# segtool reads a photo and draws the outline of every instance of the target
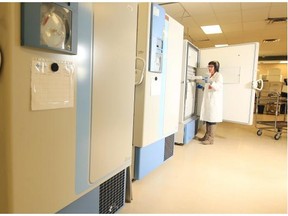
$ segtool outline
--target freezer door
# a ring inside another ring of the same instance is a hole
[[[137,22],[137,3],[117,3],[113,4],[105,3],[96,3],[93,8],[94,14],[94,44],[92,104],[90,166],[90,183],[99,184],[103,182],[131,164],[133,120],[134,101],[135,65],[136,36]],[[114,39],[117,34],[117,40]]]
[[[184,46],[185,49],[187,49],[187,53],[185,58],[187,58],[184,63],[185,65],[183,73],[185,73],[185,78],[184,82],[185,84],[184,113],[184,121],[192,117],[195,113],[195,109],[196,91],[196,83],[194,79],[193,81],[193,78],[196,74],[197,65],[198,61],[198,56],[199,50],[195,47],[189,42],[185,40],[186,44]]]
[[[208,72],[207,66],[209,61],[215,60],[220,62],[220,68],[219,72],[223,75],[224,82],[223,93],[223,120],[226,121],[251,125],[253,122],[253,115],[255,95],[255,91],[252,87],[252,82],[256,80],[258,59],[259,45],[258,43],[251,43],[247,44],[242,44],[218,48],[200,49],[200,68],[197,74],[198,75]],[[200,106],[198,103],[198,115],[200,112]],[[197,101],[200,102],[201,98]]]

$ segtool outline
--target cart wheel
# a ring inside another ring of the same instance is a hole
[[[259,129],[257,132],[257,135],[260,136],[262,135],[262,130]]]
[[[276,133],[278,134],[275,134],[274,138],[275,140],[279,140],[281,136],[281,133]]]

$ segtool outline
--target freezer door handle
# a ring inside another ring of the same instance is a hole
[[[138,60],[142,62],[142,70],[140,69],[136,69],[136,73],[139,72],[141,73],[140,78],[138,82],[135,82],[136,87],[137,86],[140,85],[143,81],[145,71],[145,67],[146,63],[144,59],[140,57],[136,57],[136,61]]]
[[[252,85],[253,89],[260,91],[263,89],[264,84],[262,79],[258,79],[260,80],[252,81]]]

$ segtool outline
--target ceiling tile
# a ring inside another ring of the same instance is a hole
[[[190,14],[191,15],[195,16],[196,15],[204,16],[207,15],[214,13],[212,8],[210,4],[211,3],[205,2],[200,3],[194,2],[183,2],[181,3],[183,6]]]
[[[238,31],[242,32],[243,28],[242,29],[242,24],[240,23],[235,23],[233,24],[225,24],[221,25],[221,28],[225,34],[231,32],[240,32]]]
[[[275,31],[264,31],[262,34],[262,38],[265,39],[275,39],[273,38],[277,39],[277,38],[281,39],[285,39],[287,36],[287,32]]]
[[[186,29],[186,31],[184,31],[192,37],[190,38],[192,38],[197,41],[200,41],[208,39],[207,35],[202,32],[204,31],[200,30],[200,32],[198,29],[194,29],[190,28],[192,29]]]
[[[264,8],[268,8],[270,7],[272,3],[270,2],[242,2],[241,5],[242,10],[256,9],[260,9],[264,7]]]
[[[185,18],[180,21],[180,23],[184,25],[184,26],[193,27],[191,28],[196,28],[196,27],[200,29],[199,25],[196,23],[192,17],[188,17],[190,18]]]
[[[166,13],[172,17],[176,18],[180,18],[183,17],[183,16],[185,12],[183,8],[180,4],[181,3],[177,3],[173,4],[167,4],[162,6],[165,10]]]
[[[216,16],[213,14],[208,14],[210,15],[202,16],[198,16],[192,15],[192,16],[195,21],[199,26],[213,25],[217,25],[220,23],[217,20]]]
[[[240,23],[242,20],[242,16],[240,11],[230,12],[230,11],[226,13],[216,13],[216,16],[218,21],[220,25],[227,24],[236,23]]]
[[[247,42],[259,42],[259,43],[263,41],[261,37],[261,34],[257,33],[259,32],[254,32],[253,34],[253,32],[248,35],[244,32],[242,39],[246,41]]]
[[[241,8],[241,6],[239,2],[237,4],[236,2],[230,3],[226,2],[222,3],[216,2],[218,3],[211,3],[211,5],[213,9],[216,12],[214,13],[219,13],[236,12],[240,12]]]
[[[268,32],[269,31],[274,31],[274,32],[276,31],[283,32],[287,31],[287,23],[275,23],[273,24],[266,24],[265,30]]]
[[[243,25],[243,31],[245,31],[252,30],[250,31],[259,30],[265,30],[266,26],[267,25],[265,21],[257,21],[253,22],[244,22]]]
[[[262,7],[264,8],[255,9],[243,10],[242,13],[242,18],[243,22],[256,21],[260,21],[264,20],[268,18],[269,11],[269,7]]]
[[[283,3],[281,4],[273,4],[268,15],[268,17],[287,17],[287,4],[286,7]]]
[[[213,45],[220,44],[224,44],[228,43],[224,35],[223,34],[219,35],[221,34],[217,35],[209,35],[208,37],[213,44]]]
[[[214,47],[214,44],[209,41],[204,41],[202,42],[194,42],[193,44],[195,45],[199,48],[205,48]]]

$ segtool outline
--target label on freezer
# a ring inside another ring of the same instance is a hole
[[[68,61],[56,61],[41,59],[33,59],[31,69],[31,106],[32,110],[43,110],[52,109],[74,107],[74,84],[75,66],[72,62]]]

